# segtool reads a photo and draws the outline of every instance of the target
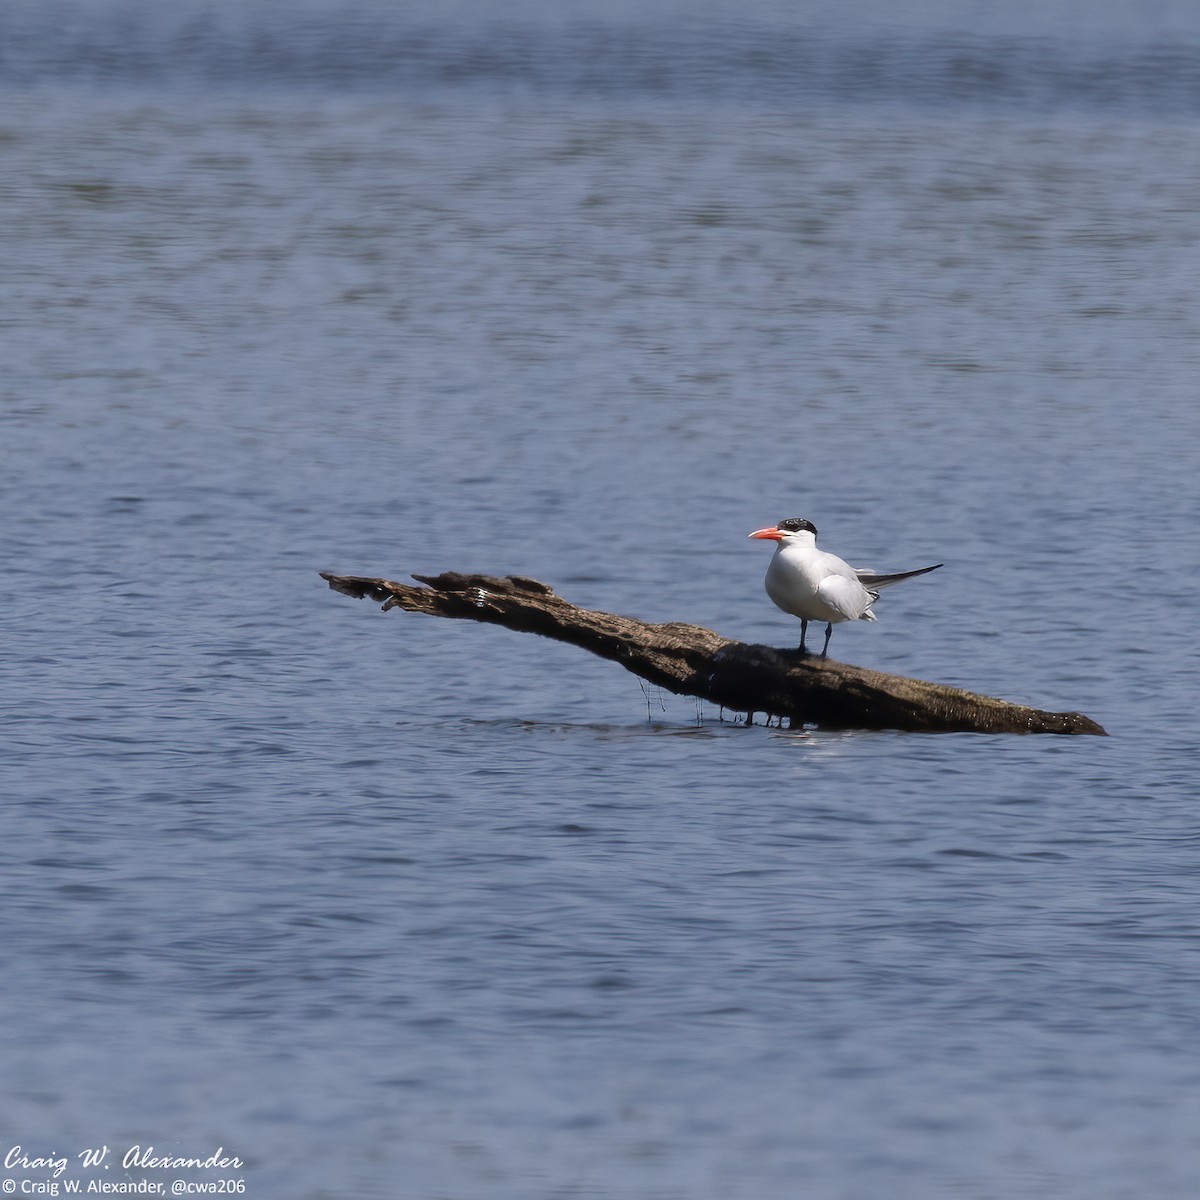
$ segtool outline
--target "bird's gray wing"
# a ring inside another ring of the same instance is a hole
[[[817,588],[818,595],[823,602],[847,620],[856,620],[862,618],[869,608],[874,598],[857,579],[843,575],[830,575],[822,579]]]
[[[940,568],[944,563],[911,571],[889,574],[879,574],[860,570],[856,572],[857,578],[862,585],[870,590],[876,591],[906,579],[922,575]]]

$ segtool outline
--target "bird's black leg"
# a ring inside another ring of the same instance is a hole
[[[801,619],[801,636],[799,648],[799,652],[802,656],[806,653],[805,640],[808,621],[805,619]]]
[[[825,660],[827,657],[827,653],[832,631],[832,622],[827,625],[825,636],[824,645],[821,657]]]

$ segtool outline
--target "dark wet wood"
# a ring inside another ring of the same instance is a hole
[[[449,572],[436,576],[413,576],[423,587],[377,578],[320,573],[332,589],[349,596],[382,602],[382,607],[490,623],[567,642],[615,662],[657,686],[739,712],[789,718],[793,725],[808,724],[826,728],[885,729],[930,732],[1105,734],[1104,729],[1083,714],[1046,712],[939,684],[874,671],[792,651],[731,641],[704,627],[681,623],[654,624],[615,614],[578,608],[560,597],[544,582],[516,576],[502,578]]]

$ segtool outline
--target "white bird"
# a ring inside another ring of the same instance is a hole
[[[805,519],[791,518],[748,534],[750,538],[774,540],[777,545],[765,576],[765,588],[769,597],[778,608],[801,619],[800,653],[806,653],[805,637],[809,620],[827,622],[822,659],[826,658],[833,624],[851,620],[876,620],[871,608],[881,589],[897,582],[933,571],[944,564],[893,574],[879,574],[853,568],[843,560],[816,547],[817,528]]]

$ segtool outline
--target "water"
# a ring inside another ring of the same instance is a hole
[[[958,46],[966,34],[932,4],[901,30],[867,4],[862,25],[827,17],[814,58],[828,82],[793,83],[753,55],[710,58],[681,23],[680,54],[621,89],[585,72],[579,21],[526,4],[517,13],[545,53],[471,59],[480,9],[422,15],[437,70],[352,72],[350,50],[406,44],[405,24],[364,5],[108,7],[109,23],[10,9],[1,97],[4,370],[0,491],[7,516],[1,786],[5,986],[0,990],[0,1145],[71,1157],[88,1145],[206,1155],[221,1146],[246,1162],[247,1195],[747,1200],[1193,1197],[1200,1179],[1195,610],[1197,157],[1193,78],[1178,66],[1146,72],[1148,46],[1187,48],[1188,13],[1163,5],[1156,26],[1113,4],[1068,39],[1068,8],[1043,10],[1040,24],[970,31],[986,66],[952,84],[940,58],[849,79],[819,47]],[[316,571],[528,573],[573,601],[789,645],[794,627],[760,589],[768,551],[744,534],[784,515],[816,522],[823,543],[879,571],[947,563],[938,574],[887,592],[875,626],[838,627],[832,653],[860,663],[1058,709],[1081,709],[1112,738],[989,738],[793,732],[722,722],[694,701],[644,689],[616,666],[545,641],[333,595]],[[776,6],[752,9],[733,45],[795,43]],[[312,31],[344,29],[324,75]],[[1070,64],[1120,60],[1111,87]],[[246,50],[255,28],[272,35],[273,57]]]

